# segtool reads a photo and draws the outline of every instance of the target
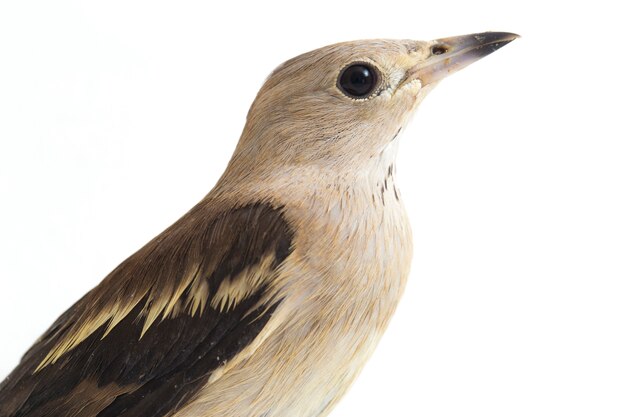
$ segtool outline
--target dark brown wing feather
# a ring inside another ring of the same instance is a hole
[[[18,366],[0,386],[0,417],[71,417],[99,416],[155,417],[167,415],[188,401],[206,382],[214,370],[232,358],[252,341],[267,323],[279,301],[268,297],[269,281],[251,287],[246,296],[240,297],[228,307],[212,305],[211,299],[225,281],[233,280],[244,271],[257,267],[269,257],[273,272],[290,253],[293,233],[279,210],[266,204],[256,204],[216,213],[207,206],[200,205],[120,265],[100,284],[62,315],[28,352]],[[201,289],[207,290],[208,298],[200,308],[193,310],[193,300]],[[128,306],[125,312],[100,324],[99,313],[123,309]],[[158,311],[159,317],[145,330],[145,322],[151,311]]]

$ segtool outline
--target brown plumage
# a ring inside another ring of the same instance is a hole
[[[250,110],[246,126],[229,166],[213,190],[187,214],[123,262],[98,285],[61,316],[25,355],[19,365],[0,386],[0,417],[60,417],[167,416],[274,417],[326,415],[354,380],[384,331],[402,293],[408,273],[412,249],[410,231],[394,176],[398,135],[423,97],[441,78],[510,42],[515,34],[487,33],[430,42],[377,40],[343,43],[315,50],[284,63],[267,79]]]

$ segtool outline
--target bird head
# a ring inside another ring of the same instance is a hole
[[[288,60],[273,71],[259,92],[248,114],[246,126],[232,161],[244,159],[249,169],[251,161],[272,161],[279,166],[314,167],[339,171],[348,167],[352,173],[367,169],[395,138],[426,94],[443,78],[491,53],[518,37],[513,33],[487,32],[430,41],[396,40],[365,40],[340,43],[320,48]]]

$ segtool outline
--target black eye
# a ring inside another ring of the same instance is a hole
[[[369,65],[363,63],[359,63],[348,66],[344,69],[340,75],[338,81],[338,87],[347,95],[354,98],[363,98],[372,93],[377,84],[378,77],[375,69]]]

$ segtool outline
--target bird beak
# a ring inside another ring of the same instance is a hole
[[[420,80],[423,86],[434,83],[484,57],[499,49],[519,37],[519,35],[503,32],[486,32],[440,39],[431,42],[430,56],[408,71],[406,81]]]

